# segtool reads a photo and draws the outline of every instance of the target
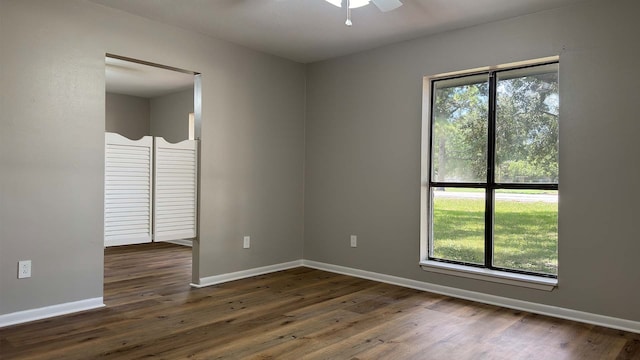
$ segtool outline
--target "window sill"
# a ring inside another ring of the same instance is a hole
[[[520,274],[500,271],[456,264],[446,263],[435,261],[425,260],[420,262],[421,267],[427,271],[450,275],[463,277],[487,281],[510,285],[530,288],[547,291],[551,291],[556,287],[558,283],[557,279]]]

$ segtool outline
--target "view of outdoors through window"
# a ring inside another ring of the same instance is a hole
[[[476,265],[492,268],[553,276],[557,274],[558,210],[558,129],[559,106],[558,85],[558,63],[434,81],[432,89],[431,189],[431,231],[430,258]]]

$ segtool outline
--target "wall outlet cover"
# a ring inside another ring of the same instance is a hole
[[[31,260],[23,260],[18,262],[18,277],[19,279],[32,277],[31,276]]]

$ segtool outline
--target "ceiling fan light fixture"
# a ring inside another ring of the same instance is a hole
[[[350,0],[349,8],[352,9],[362,7],[368,5],[370,2],[370,0]],[[325,0],[333,5],[338,7],[342,7],[343,0]]]

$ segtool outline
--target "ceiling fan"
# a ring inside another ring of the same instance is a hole
[[[395,9],[401,6],[403,4],[398,0],[324,0],[338,7],[344,7],[347,13],[347,17],[345,23],[348,27],[352,26],[351,15],[351,9],[360,7],[368,5],[371,2],[383,12],[387,12]]]

